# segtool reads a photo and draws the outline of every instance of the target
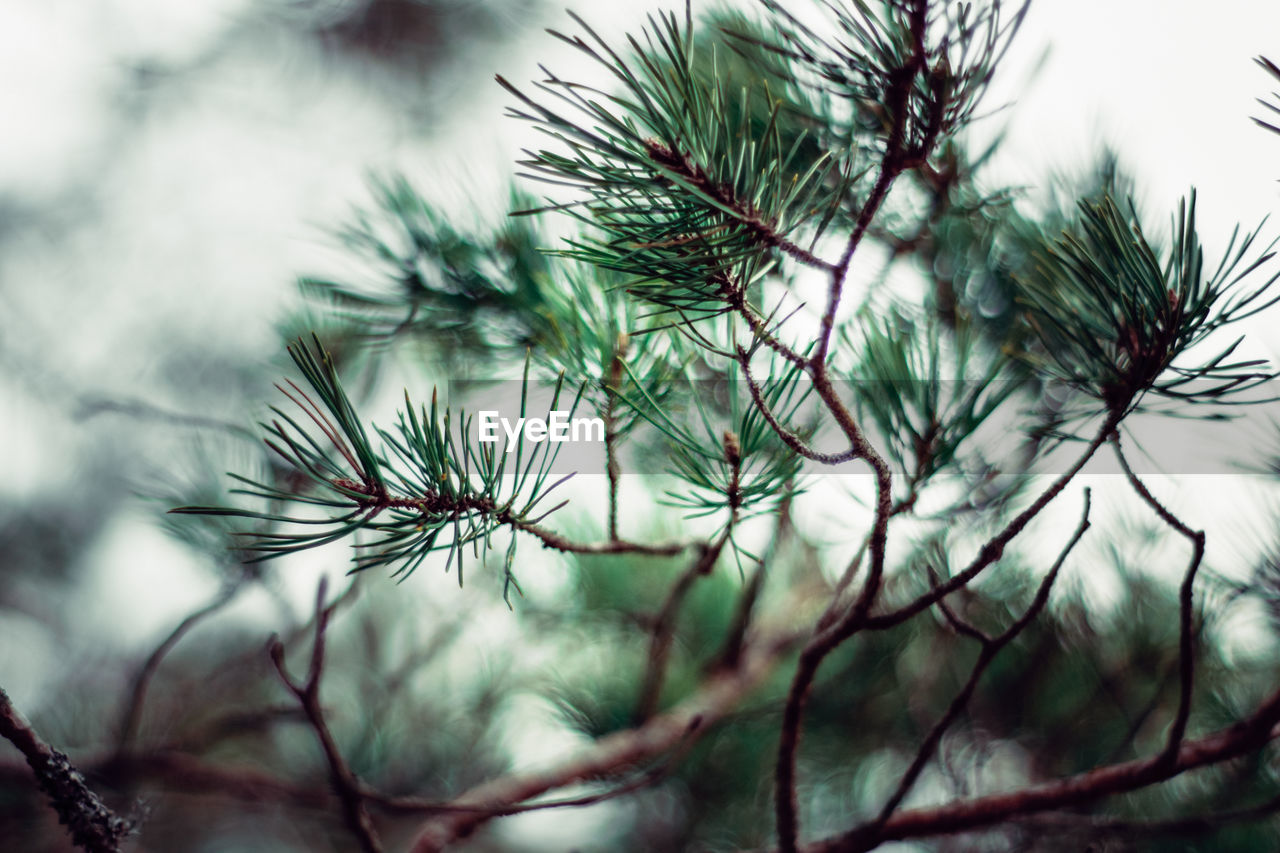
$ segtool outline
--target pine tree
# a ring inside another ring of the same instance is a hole
[[[1280,717],[1274,660],[1229,661],[1224,650],[1241,602],[1261,600],[1274,616],[1280,573],[1273,557],[1247,573],[1205,565],[1207,535],[1149,488],[1133,465],[1138,418],[1186,418],[1234,430],[1231,414],[1269,399],[1272,367],[1241,355],[1240,322],[1275,309],[1278,276],[1262,229],[1236,231],[1224,247],[1202,248],[1193,190],[1162,227],[1136,204],[1132,182],[1112,159],[1038,208],[982,176],[994,149],[974,151],[968,132],[1027,8],[908,0],[798,4],[761,0],[758,14],[662,12],[622,42],[601,38],[583,16],[550,35],[593,60],[597,76],[570,81],[548,68],[530,85],[497,78],[511,98],[510,118],[530,123],[545,146],[526,152],[510,218],[493,227],[459,225],[403,177],[386,178],[339,236],[373,271],[366,280],[301,279],[302,291],[328,318],[288,346],[293,367],[261,427],[262,463],[232,472],[233,490],[174,510],[174,529],[223,543],[238,583],[259,580],[283,557],[346,542],[354,581],[385,605],[414,573],[441,572],[498,590],[522,636],[559,655],[559,674],[531,686],[585,742],[538,772],[504,769],[496,697],[399,696],[404,731],[382,732],[355,685],[358,655],[320,697],[327,664],[354,637],[335,632],[350,595],[319,590],[310,631],[272,641],[268,658],[320,752],[332,797],[267,760],[275,797],[322,801],[348,832],[333,848],[439,850],[513,813],[627,801],[622,824],[598,849],[868,850],[906,839],[938,849],[1158,849],[1171,836],[1201,849],[1265,849],[1274,844],[1280,793],[1265,756]],[[1115,592],[1105,612],[1092,612],[1084,542],[1136,531],[1137,521],[1100,519],[1080,471],[1109,452],[1162,551],[1180,561],[1175,585],[1138,568],[1113,544]],[[413,352],[453,373],[484,362],[520,389],[500,415],[527,428],[486,437],[485,385],[410,388],[390,426],[369,419],[355,390],[393,353]],[[566,477],[555,417],[598,429],[599,468]],[[146,680],[141,679],[121,724],[117,762],[140,761]],[[546,571],[548,553],[564,579],[555,595],[527,592],[520,580]],[[310,637],[305,677],[288,655]],[[1062,504],[1079,510],[1068,530],[1053,527]],[[653,502],[623,486],[660,482]],[[328,700],[344,703],[342,734]],[[450,683],[436,670],[427,695]]]

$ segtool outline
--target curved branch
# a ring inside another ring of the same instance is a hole
[[[1004,548],[1060,493],[1106,441],[1124,415],[1113,413],[1108,416],[1095,436],[1075,463],[1048,486],[1034,502],[1014,518],[994,537],[983,546],[970,564],[961,572],[907,604],[887,613],[867,616],[862,627],[873,630],[884,630],[900,624],[926,610],[940,600],[966,585],[1003,555]]]
[[[162,661],[184,636],[199,623],[228,605],[240,591],[240,583],[232,583],[224,587],[208,604],[186,616],[161,642],[148,657],[135,678],[128,702],[122,715],[117,742],[117,751],[122,752],[129,748],[137,734],[149,686]]]
[[[750,355],[739,346],[735,357],[741,367],[753,403],[769,425],[783,442],[794,452],[803,457],[827,465],[836,465],[857,458],[855,451],[850,450],[839,453],[826,453],[815,450],[808,446],[800,436],[780,423],[764,398],[763,394],[750,369]]]
[[[711,675],[697,692],[666,713],[653,717],[637,728],[616,732],[601,738],[576,757],[540,772],[518,773],[492,780],[455,798],[451,805],[482,808],[481,812],[460,812],[434,817],[422,825],[412,848],[413,853],[433,853],[468,835],[493,816],[493,812],[574,783],[614,773],[671,750],[696,733],[701,733],[738,707],[744,698],[764,681],[781,658],[794,646],[795,637],[786,633],[749,646],[734,669],[721,670]]]
[[[732,523],[714,544],[703,545],[697,558],[677,579],[670,589],[653,627],[645,673],[634,715],[634,724],[639,725],[652,716],[657,708],[661,693],[671,649],[675,624],[681,605],[698,579],[710,574],[731,534]]]
[[[1148,489],[1132,470],[1121,448],[1119,434],[1115,432],[1112,436],[1113,450],[1133,489],[1157,514],[1166,524],[1192,543],[1192,555],[1181,584],[1179,594],[1180,609],[1179,624],[1179,670],[1180,688],[1179,703],[1162,757],[1167,763],[1175,760],[1190,717],[1193,694],[1195,661],[1194,602],[1194,582],[1205,552],[1206,536],[1204,531],[1193,530],[1170,512]]]
[[[15,708],[4,690],[0,688],[0,736],[12,743],[23,755],[35,776],[38,787],[47,796],[61,823],[65,825],[75,844],[89,853],[119,853],[120,843],[132,828],[129,822],[115,815],[87,785],[84,778],[65,755],[46,744]]]
[[[1252,716],[1230,727],[1200,739],[1182,742],[1173,762],[1164,762],[1162,755],[1101,767],[1062,779],[1009,792],[901,812],[892,817],[881,830],[880,841],[900,840],[950,834],[978,829],[1039,812],[1079,807],[1111,795],[1133,791],[1165,781],[1187,771],[1216,764],[1254,752],[1280,735],[1275,729],[1280,722],[1280,691],[1268,698]],[[854,830],[804,847],[804,853],[846,853],[860,849],[861,840]]]
[[[920,745],[912,762],[877,817],[853,832],[862,836],[865,849],[869,850],[878,843],[882,831],[913,786],[940,743],[943,736],[968,705],[985,671],[1003,649],[1023,632],[1046,606],[1051,588],[1057,578],[1066,559],[1090,526],[1090,491],[1087,487],[1084,491],[1084,505],[1080,522],[1041,583],[1033,600],[1022,616],[1001,634],[993,638],[962,622],[949,611],[942,599],[938,603],[945,615],[961,632],[977,639],[981,645],[981,651],[966,683]]]
[[[315,611],[315,629],[311,656],[306,681],[299,684],[290,676],[284,659],[285,649],[278,637],[274,639],[269,649],[271,659],[281,680],[299,702],[320,743],[330,770],[331,785],[341,804],[344,819],[363,853],[381,853],[382,848],[366,808],[360,782],[343,757],[325,719],[319,696],[320,684],[323,675],[326,631],[337,602],[326,606],[327,584],[323,578],[318,587]]]
[[[879,592],[884,570],[888,525],[894,514],[892,495],[892,476],[889,466],[865,437],[852,415],[840,400],[826,372],[825,363],[817,363],[811,370],[816,391],[849,441],[855,457],[866,461],[873,469],[876,480],[877,503],[874,521],[868,540],[870,563],[862,591],[845,615],[826,628],[827,616],[822,617],[813,635],[801,653],[785,702],[775,770],[775,810],[779,842],[784,853],[795,853],[799,830],[796,785],[797,757],[806,702],[814,680],[824,659],[859,630]]]

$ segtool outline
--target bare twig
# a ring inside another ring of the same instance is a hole
[[[745,649],[737,668],[720,670],[710,675],[698,691],[669,711],[651,718],[642,726],[608,735],[598,740],[577,757],[540,772],[514,774],[488,782],[456,798],[453,805],[483,807],[487,812],[442,815],[427,821],[420,829],[412,853],[432,853],[469,834],[489,819],[489,811],[524,802],[543,793],[575,783],[614,773],[668,751],[696,733],[702,732],[737,708],[746,696],[770,674],[781,657],[794,646],[795,638],[792,634],[780,634],[753,643]]]
[[[204,606],[185,617],[161,642],[148,657],[134,679],[133,686],[121,719],[117,743],[117,751],[122,752],[129,748],[137,733],[150,684],[164,659],[183,637],[199,623],[228,605],[239,593],[242,584],[235,582],[226,585]]]
[[[306,681],[298,684],[289,674],[284,658],[285,651],[283,643],[277,638],[273,639],[269,650],[272,661],[282,681],[298,700],[320,743],[329,767],[331,784],[342,805],[344,820],[364,853],[381,853],[382,848],[364,803],[360,782],[342,756],[325,719],[319,696],[320,685],[323,673],[325,648],[325,633],[335,605],[326,605],[327,579],[322,579],[317,592],[314,640]]]
[[[736,357],[741,367],[753,402],[771,428],[787,446],[802,457],[828,465],[834,465],[853,460],[856,456],[853,450],[843,451],[839,453],[826,453],[815,450],[808,446],[798,434],[781,424],[764,398],[760,387],[753,377],[750,368],[750,353],[738,346]]]
[[[1011,520],[998,534],[988,541],[965,569],[923,595],[893,611],[868,616],[862,627],[873,630],[883,630],[899,625],[932,606],[942,598],[965,586],[1001,557],[1004,549],[1066,486],[1087,463],[1106,440],[1120,418],[1118,414],[1111,414],[1073,465],[1050,484],[1030,505]]]
[[[73,842],[88,853],[119,853],[121,840],[132,830],[130,823],[114,814],[88,786],[84,778],[65,755],[46,744],[13,706],[7,694],[0,688],[0,736],[12,743],[22,754],[35,776],[38,787],[48,798],[61,823],[66,826]]]
[[[645,673],[633,718],[635,726],[642,724],[656,711],[662,688],[673,638],[676,619],[684,600],[696,581],[710,573],[719,557],[730,535],[729,528],[713,543],[702,546],[696,560],[682,572],[672,586],[653,626]]]
[[[1138,836],[1159,836],[1164,835],[1181,836],[1210,833],[1234,823],[1244,823],[1273,817],[1280,809],[1280,795],[1252,807],[1225,810],[1188,817],[1157,820],[1134,820],[1067,813],[1052,813],[1031,817],[1020,822],[1031,828],[1050,829],[1059,832],[1075,830],[1093,836],[1119,835]]]
[[[786,853],[795,853],[798,827],[796,823],[795,770],[804,708],[809,691],[823,660],[846,640],[861,629],[890,627],[907,620],[966,584],[1002,556],[1003,550],[1067,485],[1109,436],[1121,415],[1113,414],[1106,419],[1098,433],[1075,464],[1060,476],[1026,509],[1020,513],[980,549],[979,553],[965,570],[897,611],[878,617],[869,614],[883,571],[885,540],[893,509],[889,494],[891,486],[887,465],[877,456],[881,466],[876,466],[878,489],[877,515],[869,541],[871,567],[860,597],[841,619],[815,635],[801,652],[785,706],[775,774],[775,809],[777,814],[780,849]],[[873,453],[846,409],[836,399],[829,406],[849,437]],[[827,381],[819,394],[834,393]],[[817,374],[814,384],[826,379],[825,374]]]
[[[1035,596],[1023,615],[998,636],[990,637],[956,617],[940,598],[938,604],[950,622],[961,632],[981,643],[981,651],[966,683],[920,745],[913,760],[879,814],[874,820],[855,830],[850,835],[863,838],[864,849],[870,849],[878,843],[881,831],[910,791],[940,743],[943,736],[968,705],[985,670],[1001,651],[1029,626],[1047,604],[1050,591],[1067,557],[1089,528],[1090,490],[1084,489],[1084,505],[1080,522],[1040,585]]]
[[[833,625],[843,614],[847,613],[850,606],[846,602],[845,595],[861,567],[870,543],[871,533],[868,533],[841,575],[832,591],[829,604],[816,624],[815,633],[821,634]],[[899,515],[910,511],[914,506],[918,496],[914,485],[911,492],[902,499],[894,502],[889,514],[890,520]]]
[[[1194,598],[1194,582],[1205,552],[1206,538],[1204,531],[1193,530],[1175,516],[1155,498],[1131,468],[1122,450],[1118,433],[1112,433],[1113,449],[1132,487],[1166,524],[1192,543],[1192,555],[1180,586],[1179,651],[1179,672],[1180,686],[1179,703],[1162,757],[1165,762],[1175,762],[1190,717],[1193,694],[1195,661]]]
[[[492,808],[447,802],[421,800],[410,797],[389,797],[367,790],[366,796],[370,803],[389,813],[404,814],[468,814],[493,818],[553,809],[583,807],[614,799],[656,784],[671,773],[687,755],[699,738],[701,721],[696,721],[684,741],[677,744],[666,759],[627,782],[593,794]]]
[[[879,833],[881,842],[964,832],[1047,811],[1077,807],[1117,794],[1141,789],[1167,780],[1187,771],[1224,762],[1254,752],[1280,735],[1276,728],[1280,721],[1280,691],[1266,699],[1253,715],[1234,725],[1197,740],[1183,741],[1173,763],[1165,761],[1162,755],[1101,767],[1073,776],[1008,792],[952,802],[944,805],[897,812]],[[804,853],[839,853],[863,849],[856,830],[805,846]]]

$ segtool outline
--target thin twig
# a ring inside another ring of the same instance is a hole
[[[1050,591],[1067,557],[1089,528],[1090,491],[1087,487],[1084,491],[1084,504],[1080,522],[1040,585],[1035,596],[1023,615],[998,636],[990,637],[956,617],[940,598],[938,604],[950,621],[963,633],[978,640],[981,645],[981,651],[966,683],[920,745],[913,760],[903,775],[897,787],[875,819],[851,834],[861,835],[868,850],[877,844],[882,830],[912,788],[939,745],[944,734],[966,708],[987,668],[1000,652],[1029,626],[1047,604]]]
[[[1180,688],[1179,703],[1162,757],[1165,762],[1175,762],[1189,720],[1193,696],[1195,661],[1194,600],[1194,582],[1205,552],[1206,532],[1193,530],[1170,512],[1149,490],[1133,471],[1122,450],[1118,432],[1112,435],[1113,450],[1135,492],[1150,506],[1165,523],[1192,543],[1192,555],[1180,586],[1179,651],[1179,670]]]
[[[783,442],[791,449],[802,457],[828,465],[835,465],[855,459],[857,454],[852,450],[835,453],[825,453],[814,450],[797,434],[781,424],[763,396],[762,390],[752,375],[750,367],[750,354],[739,346],[736,353],[737,360],[742,369],[753,403],[769,425]]]
[[[980,549],[979,553],[965,570],[902,608],[880,617],[869,615],[883,570],[885,539],[893,508],[888,496],[890,485],[887,468],[877,470],[879,489],[876,521],[869,542],[872,565],[860,597],[841,619],[814,636],[801,652],[785,704],[775,775],[775,810],[777,815],[780,849],[786,853],[795,853],[798,828],[796,823],[795,774],[802,718],[807,696],[823,660],[846,640],[864,628],[882,628],[900,624],[966,584],[1002,556],[1004,547],[1059,494],[1106,440],[1122,415],[1112,413],[1104,422],[1098,433],[1075,464],[1054,481],[1034,502]],[[832,409],[848,434],[855,436],[868,447],[849,414],[836,398]],[[819,394],[834,393],[828,384]]]
[[[898,812],[885,824],[879,836],[882,842],[957,833],[994,825],[1040,812],[1078,807],[1113,795],[1150,787],[1193,769],[1214,765],[1254,752],[1280,735],[1276,728],[1280,721],[1280,691],[1267,698],[1253,715],[1229,727],[1197,740],[1183,741],[1173,763],[1166,762],[1161,755],[1099,767],[1083,773],[1046,783],[977,798],[954,801],[943,805]],[[843,853],[862,849],[856,829],[803,847],[804,853]]]
[[[614,773],[668,751],[696,732],[702,732],[731,712],[772,672],[778,661],[794,647],[796,637],[786,632],[749,644],[736,668],[720,670],[710,675],[696,692],[669,711],[651,718],[642,726],[607,735],[588,747],[583,754],[541,772],[519,773],[488,782],[456,798],[453,804],[461,806],[480,806],[490,810],[524,802],[543,793],[578,782]],[[483,812],[442,815],[429,820],[421,827],[412,849],[413,853],[432,853],[469,834],[490,818]]]
[[[1107,417],[1098,432],[1072,466],[1051,483],[1029,506],[1016,516],[995,536],[983,545],[971,563],[963,570],[928,592],[892,611],[868,616],[861,627],[872,630],[885,630],[899,625],[931,607],[940,599],[965,586],[1003,556],[1004,549],[1072,480],[1105,442],[1122,415],[1113,413]]]
[[[1158,836],[1163,835],[1182,836],[1214,832],[1229,824],[1260,820],[1272,817],[1280,810],[1280,795],[1255,806],[1207,813],[1189,817],[1155,820],[1139,820],[1076,814],[1066,812],[1038,815],[1021,821],[1026,827],[1038,829],[1052,829],[1057,832],[1074,830],[1092,835]]]
[[[710,573],[730,536],[728,527],[723,534],[712,544],[703,545],[697,557],[691,565],[683,571],[672,586],[653,626],[645,673],[633,717],[634,725],[641,725],[654,714],[658,705],[673,641],[675,624],[681,605],[696,581]]]
[[[390,797],[366,790],[366,796],[370,803],[389,813],[402,814],[446,814],[455,813],[479,815],[488,818],[501,817],[554,809],[583,807],[618,798],[656,784],[669,775],[689,753],[699,740],[701,721],[696,720],[684,740],[678,744],[664,760],[625,783],[598,793],[537,802],[507,805],[494,808],[460,804],[450,801],[430,801],[407,797]]]
[[[324,716],[319,694],[324,664],[326,630],[335,605],[326,606],[327,578],[321,580],[317,591],[314,639],[306,682],[299,683],[293,680],[286,666],[284,645],[278,638],[274,638],[269,649],[271,659],[282,681],[298,700],[320,743],[329,767],[331,784],[341,803],[345,823],[356,839],[362,853],[381,853],[382,848],[366,808],[359,780],[347,764],[332,735]]]
[[[180,640],[200,622],[224,608],[237,596],[241,588],[241,582],[234,582],[226,585],[204,606],[186,616],[161,642],[148,657],[135,677],[129,699],[121,718],[116,748],[119,753],[129,748],[137,733],[150,684],[164,659]]]
[[[580,543],[533,523],[512,518],[508,519],[503,520],[516,529],[530,534],[542,541],[544,547],[568,553],[587,554],[638,554],[652,556],[675,556],[691,546],[691,542],[680,542],[651,544],[620,540],[595,543]]]
[[[815,634],[821,634],[829,628],[848,611],[850,605],[846,605],[845,595],[861,567],[870,543],[870,531],[863,539],[858,549],[833,588],[828,605],[815,625]],[[894,502],[889,514],[890,520],[899,515],[910,511],[914,506],[918,497],[914,484],[911,492],[902,499]]]

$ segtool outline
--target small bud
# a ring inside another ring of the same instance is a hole
[[[740,441],[737,435],[733,431],[726,430],[723,435],[723,439],[725,458],[731,465],[736,466],[741,463],[741,452]]]

